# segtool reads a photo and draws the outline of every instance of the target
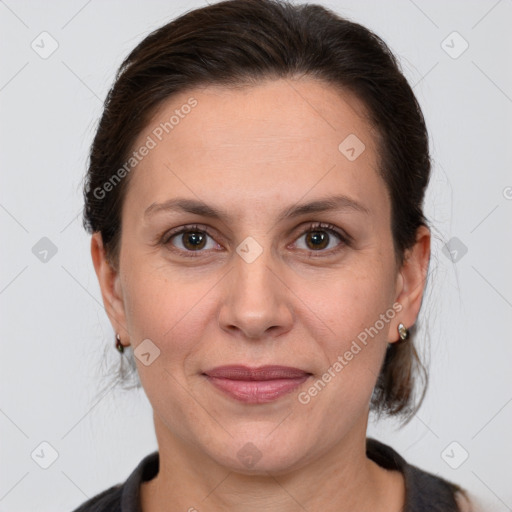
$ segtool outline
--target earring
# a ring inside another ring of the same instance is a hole
[[[409,330],[405,327],[403,323],[400,323],[398,326],[398,330],[400,338],[401,341],[405,340],[409,338]]]
[[[124,346],[122,345],[120,337],[118,333],[116,333],[116,345],[115,345],[117,349],[120,353],[123,353],[124,351]]]

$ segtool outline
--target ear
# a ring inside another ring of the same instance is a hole
[[[96,232],[92,235],[91,242],[91,254],[96,274],[99,282],[105,310],[116,333],[119,333],[121,340],[124,341],[123,345],[128,345],[125,340],[129,339],[129,335],[126,326],[126,322],[125,311],[119,272],[108,262],[102,240],[101,232]]]
[[[391,332],[396,333],[396,337],[389,340],[390,343],[398,341],[399,337],[398,332],[398,324],[403,323],[407,329],[415,324],[420,309],[427,277],[428,269],[430,258],[430,250],[431,236],[429,228],[423,225],[418,228],[416,235],[416,241],[414,246],[406,251],[403,264],[397,276],[396,287],[396,297],[395,302],[399,303],[402,307],[394,319],[394,324]]]

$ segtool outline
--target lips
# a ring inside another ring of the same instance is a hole
[[[298,368],[274,365],[252,368],[242,365],[228,365],[214,368],[204,372],[209,382],[215,387],[231,397],[246,403],[267,403],[275,400],[291,392],[308,379],[312,374]]]
[[[240,365],[231,365],[229,366],[221,366],[205,372],[208,376],[235,380],[256,381],[283,379],[290,379],[299,378],[309,373],[294,367],[279,366],[275,365],[252,368]]]

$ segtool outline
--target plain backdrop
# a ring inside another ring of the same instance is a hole
[[[81,226],[82,195],[81,182],[86,168],[87,154],[105,97],[119,65],[130,50],[151,31],[205,1],[66,0],[47,2],[6,0],[0,2],[0,160],[1,164],[0,217],[2,232],[0,276],[1,336],[0,367],[0,512],[68,512],[93,495],[125,479],[144,456],[157,448],[150,405],[142,391],[125,392],[114,389],[97,399],[102,374],[121,357],[114,348],[114,334],[105,313],[90,256],[90,239]],[[390,444],[411,463],[465,486],[497,512],[512,511],[512,378],[511,374],[512,260],[512,136],[511,1],[334,0],[318,2],[378,33],[393,49],[423,108],[431,139],[433,173],[425,210],[434,229],[431,270],[418,339],[420,351],[429,356],[431,381],[423,407],[409,424],[399,430],[395,421],[370,422],[368,434]],[[105,343],[112,347],[105,358]]]

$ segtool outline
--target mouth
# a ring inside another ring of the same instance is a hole
[[[202,373],[214,387],[232,398],[245,403],[258,404],[272,402],[293,391],[307,380],[312,374],[298,368],[272,365],[253,368],[242,365],[228,365],[214,368]]]

